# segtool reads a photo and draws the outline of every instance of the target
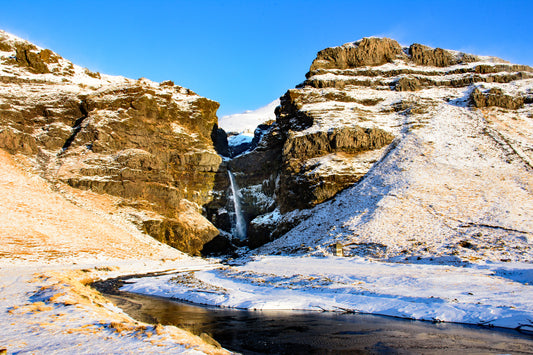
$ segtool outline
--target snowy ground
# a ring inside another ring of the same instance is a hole
[[[532,264],[516,263],[501,263],[479,264],[460,266],[379,262],[357,257],[259,256],[237,266],[222,266],[218,269],[189,272],[129,280],[134,283],[123,286],[122,290],[132,292],[177,298],[197,303],[248,309],[276,309],[346,311],[377,314],[424,320],[465,323],[533,330],[533,302],[532,295],[533,269]]]
[[[163,268],[176,267],[177,263],[136,263],[128,260],[120,265],[102,266],[111,264],[98,262],[90,265],[22,266],[2,266],[0,281],[0,323],[4,326],[0,335],[0,348],[7,349],[8,354],[45,353],[64,354],[83,353],[88,354],[159,353],[181,353],[186,354],[223,353],[227,352],[207,345],[204,341],[188,332],[171,326],[153,325],[137,322],[85,284],[97,278],[120,275],[125,272],[152,271]]]
[[[123,275],[168,270],[184,270],[211,267],[205,260],[189,257],[139,232],[113,208],[113,198],[102,195],[78,192],[61,185],[51,186],[43,179],[21,168],[10,155],[0,150],[0,320],[3,329],[0,335],[0,349],[7,349],[8,354],[43,353],[71,354],[76,353],[183,353],[188,354],[211,353],[226,353],[226,351],[206,344],[202,339],[176,327],[144,324],[136,321],[125,314],[87,285],[94,280]]]

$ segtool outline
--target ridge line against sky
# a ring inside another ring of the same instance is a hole
[[[517,64],[533,65],[533,47],[530,42],[533,0],[416,1],[289,1],[153,1],[149,3],[137,0],[127,1],[16,1],[3,1],[0,13],[0,28],[45,48],[49,48],[75,63],[103,73],[134,78],[144,77],[156,81],[171,80],[204,96],[220,102],[219,117],[261,107],[281,96],[287,90],[302,82],[317,51],[370,36],[390,37],[405,45],[417,43],[476,54],[497,56]]]

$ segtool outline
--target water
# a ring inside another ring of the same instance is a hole
[[[239,196],[240,195],[239,188],[235,181],[234,175],[228,169],[229,180],[230,178],[230,183],[232,191],[232,195],[235,212],[235,221],[234,236],[241,240],[245,240],[247,232],[246,231],[246,224],[242,210],[240,201]]]
[[[511,354],[533,354],[533,335],[510,330],[498,329],[489,329],[480,327],[446,323],[433,324],[429,322],[413,321],[395,318],[360,314],[344,314],[295,311],[249,311],[196,306],[163,298],[125,293],[120,293],[113,295],[105,295],[134,318],[149,323],[171,324],[189,330],[198,335],[205,332],[227,349],[245,354],[440,354]]]

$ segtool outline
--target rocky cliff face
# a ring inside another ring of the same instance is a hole
[[[217,104],[171,82],[157,83],[102,75],[76,66],[54,53],[0,32],[0,147],[17,156],[61,190],[63,186],[115,196],[115,211],[155,238],[189,253],[228,251],[245,244],[255,248],[272,241],[260,251],[274,253],[282,251],[327,254],[335,242],[343,243],[346,254],[396,258],[429,255],[480,257],[506,259],[509,247],[530,256],[533,227],[531,171],[533,164],[533,68],[490,57],[483,57],[415,44],[404,48],[392,39],[369,38],[318,52],[304,81],[281,98],[274,123],[261,126],[253,142],[254,149],[228,160],[219,155],[230,155],[225,133],[217,127]],[[232,239],[234,213],[228,171],[234,174],[248,229],[248,239],[243,242]]]
[[[356,42],[320,51],[313,62],[304,82],[284,95],[276,112],[276,121],[255,150],[232,160],[229,165],[243,188],[243,199],[250,223],[249,230],[249,245],[255,247],[277,238],[293,228],[306,218],[315,214],[313,207],[322,205],[364,177],[383,163],[407,139],[417,137],[431,146],[431,129],[437,129],[438,113],[457,110],[457,117],[472,116],[471,124],[487,126],[482,131],[474,134],[486,135],[493,131],[501,118],[516,115],[516,121],[530,126],[533,69],[527,66],[510,64],[494,57],[480,57],[464,53],[414,44],[409,47],[402,47],[394,40],[383,38],[366,38]],[[506,133],[490,133],[499,142],[505,146],[501,149],[516,152],[517,164],[531,165],[532,141],[514,128],[506,128]],[[333,232],[320,227],[324,222],[320,220],[315,228],[326,236]],[[301,241],[302,245],[313,249],[317,247],[312,241]],[[509,148],[503,142],[510,142],[513,148]],[[336,209],[329,218],[335,219]]]
[[[35,170],[52,182],[65,183],[73,187],[120,197],[119,205],[122,214],[133,221],[143,230],[155,238],[188,253],[197,254],[207,242],[220,233],[202,214],[204,206],[214,201],[213,188],[222,159],[215,150],[213,142],[217,142],[220,149],[224,149],[224,134],[218,130],[216,112],[219,105],[169,81],[158,84],[145,79],[133,80],[94,73],[75,65],[49,50],[43,49],[0,31],[0,147],[11,153],[26,156]]]

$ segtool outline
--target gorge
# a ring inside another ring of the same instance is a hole
[[[86,285],[96,279],[155,272],[151,277],[133,277],[123,290],[223,307],[272,310],[288,309],[377,314],[439,322],[455,322],[530,331],[533,308],[531,294],[533,251],[533,68],[496,58],[413,44],[407,47],[391,39],[371,37],[319,51],[300,85],[286,91],[272,115],[258,125],[251,140],[227,140],[241,131],[226,132],[217,116],[218,104],[170,81],[160,82],[106,75],[80,67],[49,50],[0,31],[0,143],[2,207],[0,228],[0,265],[7,276],[0,280],[3,292],[11,292],[20,304],[0,299],[5,324],[36,324],[44,324],[63,311],[84,320],[70,305],[83,305],[93,318],[95,308],[106,313],[106,321],[91,320],[89,325],[112,339],[119,319],[140,334],[150,328],[150,338],[165,334],[162,327],[139,325],[107,304]],[[221,256],[217,260],[190,256]],[[342,247],[342,257],[335,254],[336,246]]]
[[[387,257],[432,254],[437,247],[444,255],[480,253],[504,232],[513,246],[530,256],[531,217],[530,189],[518,187],[529,179],[533,158],[531,137],[524,133],[531,129],[532,67],[510,64],[498,58],[484,57],[415,44],[405,48],[388,38],[369,38],[320,51],[302,83],[282,96],[273,119],[259,126],[250,145],[228,146],[227,135],[218,125],[216,111],[219,105],[169,81],[159,83],[108,76],[80,68],[52,52],[3,33],[1,38],[3,58],[2,72],[0,148],[25,157],[32,169],[52,183],[62,183],[74,188],[114,196],[119,214],[156,239],[188,253],[229,253],[244,245],[255,249],[292,231],[346,189],[362,188],[360,181],[369,179],[368,173],[385,167],[395,154],[405,154],[404,159],[422,159],[430,170],[446,169],[448,189],[435,205],[420,189],[441,189],[428,177],[412,175],[414,167],[397,165],[378,178],[383,181],[391,177],[406,187],[396,191],[393,183],[383,184],[385,201],[394,197],[401,209],[393,213],[398,217],[411,219],[412,204],[426,207],[415,213],[426,217],[423,236],[397,228],[402,224],[386,222],[390,231],[385,241],[368,224],[381,223],[376,214],[369,215],[351,232],[338,234],[342,226],[329,216],[326,223],[314,223],[318,234],[330,236],[327,242],[349,244],[352,253]],[[501,168],[492,168],[494,158],[504,163],[507,178],[517,179],[517,183],[496,184],[492,190],[505,201],[498,191],[513,189],[524,204],[511,211],[499,203],[474,211],[457,197],[484,194],[476,182],[500,176]],[[442,203],[454,195],[454,217],[442,215]],[[476,249],[455,247],[466,239],[475,238]],[[458,227],[447,228],[449,218],[461,220]],[[364,190],[344,203],[351,204],[366,194]],[[304,240],[305,248],[316,251],[316,245]],[[373,181],[367,187],[376,190],[382,182]],[[332,214],[338,217],[347,210],[343,208]],[[455,165],[443,162],[454,156]],[[346,216],[353,220],[360,212],[355,212]],[[454,123],[442,123],[453,116]],[[413,198],[405,194],[409,186]]]

